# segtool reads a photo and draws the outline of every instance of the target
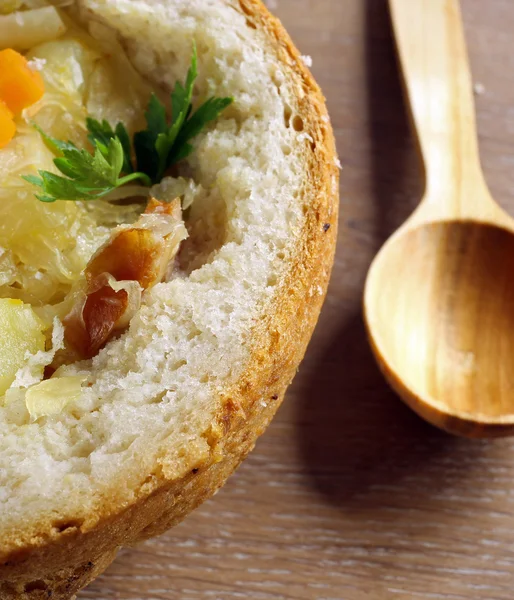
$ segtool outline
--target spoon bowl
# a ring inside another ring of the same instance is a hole
[[[458,0],[389,0],[391,16],[404,83],[425,172],[425,194],[417,210],[385,244],[370,267],[364,293],[364,312],[369,338],[379,365],[390,383],[408,405],[430,422],[450,432],[472,437],[514,435],[514,222],[492,199],[481,170],[476,132],[472,85]]]
[[[367,324],[379,364],[390,383],[416,412],[428,420],[448,431],[474,437],[488,435],[507,435],[514,429],[514,241],[514,232],[498,225],[469,221],[450,221],[421,224],[392,237],[377,256],[369,272],[365,292],[365,307]]]

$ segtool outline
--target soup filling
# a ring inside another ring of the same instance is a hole
[[[11,0],[0,0],[0,339],[0,397],[6,402],[22,393],[33,418],[58,412],[81,387],[83,378],[66,375],[66,365],[95,356],[111,337],[126,329],[148,288],[174,276],[180,244],[188,236],[183,216],[195,188],[194,180],[178,176],[180,161],[194,150],[189,141],[232,102],[232,98],[209,98],[193,112],[192,95],[196,69],[195,49],[185,83],[177,83],[170,101],[162,91],[153,89],[129,62],[120,44],[98,23],[85,32],[60,9]]]

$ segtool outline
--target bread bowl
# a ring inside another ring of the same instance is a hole
[[[233,104],[194,141],[194,152],[180,165],[169,185],[174,194],[195,196],[185,220],[190,238],[181,247],[178,265],[169,278],[146,291],[127,329],[113,338],[92,358],[62,366],[61,376],[81,378],[80,394],[49,415],[28,411],[24,378],[18,373],[18,392],[8,394],[0,409],[0,597],[5,598],[69,598],[106,568],[120,547],[159,534],[179,521],[218,489],[248,453],[275,413],[304,353],[323,302],[333,258],[337,228],[338,169],[333,137],[323,97],[285,31],[258,0],[167,0],[160,2],[125,0],[85,0],[62,9],[63,18],[79,23],[101,46],[119,43],[128,61],[141,76],[141,87],[168,91],[184,77],[190,63],[192,40],[196,42],[199,73],[195,89],[195,102],[213,93],[234,98]],[[70,209],[68,202],[48,205],[53,218]],[[30,289],[45,306],[53,302],[46,289]],[[144,102],[128,115],[136,120],[144,110]]]

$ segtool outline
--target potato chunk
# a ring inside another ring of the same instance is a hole
[[[5,393],[14,380],[17,371],[25,364],[27,353],[32,354],[45,350],[45,337],[44,333],[45,325],[30,306],[19,300],[9,299],[0,299],[0,395]]]

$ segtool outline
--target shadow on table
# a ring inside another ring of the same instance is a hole
[[[409,124],[407,107],[403,94],[387,3],[383,0],[366,0],[366,38],[365,42],[366,78],[368,93],[367,120],[368,124],[368,136],[371,142],[370,152],[371,166],[370,176],[377,218],[375,231],[377,244],[376,249],[407,219],[422,197],[424,185],[424,174],[415,139]]]
[[[415,480],[420,478],[431,487],[430,493],[445,485],[444,470],[435,467],[456,453],[469,459],[481,452],[482,444],[451,437],[427,424],[406,407],[386,384],[376,365],[366,339],[362,317],[356,297],[353,309],[345,307],[340,326],[330,324],[334,335],[315,365],[307,366],[311,375],[303,385],[304,391],[298,417],[298,433],[300,450],[313,485],[330,501],[344,509],[380,509],[381,505],[405,501],[410,490],[416,491]],[[366,54],[369,98],[368,109],[369,135],[372,141],[370,176],[376,209],[375,252],[383,242],[408,216],[422,194],[422,173],[408,124],[396,62],[386,1],[381,0],[367,0]],[[391,486],[404,491],[400,494],[388,496],[384,489]],[[337,286],[344,286],[345,272],[333,273],[340,278]],[[465,468],[456,473],[456,479],[468,477]],[[359,274],[359,279],[364,280],[365,272]],[[353,235],[350,226],[346,235]],[[320,328],[324,327],[322,314]]]
[[[353,507],[366,508],[384,500],[383,494],[376,491],[383,486],[399,486],[403,480],[419,475],[435,461],[439,462],[443,456],[454,452],[456,446],[473,443],[449,436],[426,423],[414,414],[388,387],[377,367],[366,339],[362,316],[358,313],[340,330],[326,349],[302,399],[298,421],[299,445],[308,474],[314,486],[330,501],[343,509]],[[433,482],[434,491],[440,483],[435,475]]]

